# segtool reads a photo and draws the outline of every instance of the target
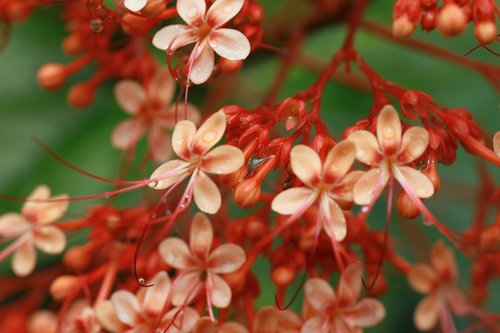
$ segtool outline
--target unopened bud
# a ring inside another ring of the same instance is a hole
[[[453,3],[449,3],[442,8],[438,16],[437,25],[438,30],[445,36],[454,36],[459,34],[465,29],[467,22],[466,16],[461,7]]]
[[[260,218],[254,217],[250,217],[249,221],[246,224],[246,233],[248,237],[253,238],[261,238],[265,231],[265,227],[262,220]]]
[[[62,87],[65,83],[67,76],[66,69],[64,65],[51,63],[42,66],[39,70],[37,74],[37,78],[39,85],[45,89],[50,90],[56,90]]]
[[[224,58],[221,57],[219,61],[219,65],[222,72],[229,73],[234,73],[238,72],[241,68],[243,64],[243,60],[231,60]]]
[[[88,106],[92,103],[94,98],[95,90],[92,86],[87,83],[82,83],[80,84],[76,84],[70,88],[67,97],[69,104],[76,108],[84,108]]]
[[[397,204],[397,208],[400,215],[408,219],[413,219],[419,216],[420,212],[418,208],[411,200],[407,194],[403,192],[399,196]]]
[[[63,259],[64,265],[74,272],[80,272],[85,270],[88,266],[90,264],[92,252],[93,247],[88,244],[79,246],[75,246],[69,249],[64,255]]]
[[[234,172],[229,174],[221,175],[219,177],[220,182],[226,185],[231,188],[233,188],[239,184],[241,180],[245,177],[246,173],[247,173],[246,166],[243,166],[243,167]]]
[[[479,242],[479,246],[482,251],[491,253],[500,251],[500,226],[495,224],[495,225],[490,226],[482,231],[480,235]]]
[[[436,28],[437,22],[437,11],[435,10],[429,10],[422,16],[421,23],[422,29],[425,31],[430,31]]]
[[[51,295],[55,300],[60,301],[64,300],[77,286],[79,284],[79,280],[76,276],[70,275],[61,275],[53,281],[49,289]]]
[[[441,183],[439,173],[438,175],[437,169],[435,164],[430,164],[429,166],[425,167],[422,171],[422,173],[426,175],[432,183],[434,188],[434,192],[436,193],[440,188]]]
[[[83,42],[83,41],[78,34],[70,34],[70,35],[66,37],[63,41],[62,48],[65,53],[69,55],[75,55],[79,53],[83,50],[85,46]]]
[[[53,312],[45,310],[39,310],[32,314],[29,318],[27,324],[27,333],[56,333],[57,331],[58,320],[56,315]]]
[[[285,287],[290,285],[295,279],[296,275],[296,271],[294,267],[290,265],[280,265],[273,269],[271,274],[271,278],[274,284],[280,287]]]
[[[496,39],[497,35],[497,28],[494,22],[490,21],[485,21],[487,22],[481,22],[476,25],[475,30],[475,35],[479,42],[483,44],[487,44],[492,42]]]
[[[259,201],[261,193],[260,183],[259,183],[253,178],[245,180],[236,186],[234,193],[234,200],[236,204],[243,208],[249,208],[255,205]]]
[[[413,32],[415,28],[415,26],[409,19],[407,15],[403,15],[395,20],[393,23],[392,28],[392,32],[395,37],[401,39],[410,37]]]

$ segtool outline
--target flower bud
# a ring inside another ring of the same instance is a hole
[[[29,318],[27,324],[27,333],[56,333],[57,331],[58,320],[57,317],[53,312],[45,310],[40,310],[33,313]]]
[[[239,184],[241,180],[246,176],[247,170],[246,165],[245,165],[233,173],[218,176],[219,177],[219,181],[224,184],[231,188],[233,188]]]
[[[413,32],[415,28],[415,26],[409,19],[407,15],[403,15],[395,20],[393,23],[392,28],[392,32],[395,37],[401,39],[410,37]]]
[[[221,57],[219,61],[219,65],[222,72],[229,73],[234,73],[238,72],[241,68],[243,64],[243,60],[231,60]]]
[[[51,295],[55,300],[60,301],[64,300],[77,286],[79,284],[79,280],[76,276],[70,275],[61,275],[52,282],[49,289]]]
[[[404,192],[402,192],[399,196],[397,204],[397,209],[401,216],[408,219],[413,219],[419,216],[420,212],[416,205],[412,202],[408,195]]]
[[[50,63],[42,66],[39,70],[37,74],[37,80],[40,86],[47,90],[56,90],[62,87],[65,83],[67,76],[66,69],[64,65],[52,63]]]
[[[91,260],[93,247],[89,244],[79,246],[75,246],[71,248],[64,254],[63,261],[64,265],[74,272],[80,272],[85,270],[89,265]]]
[[[454,36],[459,34],[465,29],[467,22],[466,16],[461,7],[453,3],[449,3],[442,8],[438,16],[437,25],[438,30],[445,36]]]
[[[266,228],[263,222],[260,218],[250,216],[249,219],[245,225],[246,227],[246,233],[248,237],[253,238],[258,238],[262,237],[265,232]]]
[[[285,287],[290,285],[294,281],[296,276],[296,272],[295,268],[291,265],[287,264],[289,265],[280,265],[276,267],[272,270],[271,277],[273,283],[279,287]]]
[[[485,22],[481,22],[476,25],[475,30],[475,35],[479,42],[483,44],[487,44],[493,42],[495,39],[497,35],[497,29],[495,23],[491,21],[487,21]]]
[[[260,182],[258,182],[253,178],[245,180],[236,186],[234,193],[234,200],[236,204],[243,208],[250,208],[256,204],[259,201],[261,193]]]
[[[437,10],[429,10],[422,16],[421,23],[422,29],[425,31],[430,31],[436,28],[437,22]]]
[[[65,53],[69,55],[75,55],[79,53],[83,50],[85,46],[83,42],[83,41],[78,34],[70,34],[70,35],[66,37],[63,41],[62,48]]]
[[[79,83],[81,84],[76,84],[71,87],[68,93],[67,98],[69,104],[76,108],[84,108],[88,106],[93,102],[95,91],[94,87],[86,83]]]
[[[423,169],[422,173],[426,175],[432,183],[434,188],[435,194],[440,188],[441,183],[439,175],[437,171],[435,163],[433,163]]]
[[[495,224],[495,225],[490,226],[482,231],[480,235],[479,242],[479,247],[481,251],[488,252],[492,253],[500,251],[500,226]]]

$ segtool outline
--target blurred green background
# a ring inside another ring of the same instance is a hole
[[[66,63],[72,60],[61,52],[60,44],[66,32],[60,18],[60,9],[55,6],[48,6],[35,12],[29,20],[14,25],[9,44],[0,56],[0,193],[25,196],[38,184],[48,184],[55,193],[67,193],[73,196],[96,193],[109,189],[108,185],[87,179],[55,161],[34,145],[31,137],[35,136],[68,160],[84,169],[106,177],[116,177],[121,153],[110,146],[110,133],[116,124],[127,117],[116,105],[112,92],[113,82],[107,82],[99,89],[94,104],[84,111],[72,109],[66,102],[65,95],[67,88],[57,92],[44,92],[36,83],[36,72],[41,65],[50,62]],[[411,89],[419,89],[431,95],[439,103],[446,106],[468,108],[490,138],[495,130],[500,130],[499,97],[488,82],[476,72],[385,40],[361,30],[356,39],[356,46],[368,63],[384,77]],[[463,230],[472,220],[478,177],[476,160],[460,149],[456,164],[439,168],[443,183],[442,190],[432,199],[427,201],[428,206],[443,223],[457,230]],[[334,137],[339,138],[345,128],[367,114],[372,101],[370,94],[334,83],[327,86],[324,97],[322,111]],[[420,297],[408,287],[405,279],[388,266],[386,271],[390,282],[389,292],[383,298],[388,314],[383,323],[367,332],[416,332],[412,322],[413,310]],[[277,69],[278,57],[271,52],[248,60],[239,76],[238,83],[242,88],[223,104],[237,103],[247,108],[256,107],[265,94]],[[399,250],[412,262],[426,260],[426,254],[417,250],[429,244],[414,244],[413,235],[424,233],[430,245],[439,235],[433,228],[425,227],[418,221],[404,221],[394,213],[391,230]],[[302,52],[326,61],[342,43],[345,32],[344,27],[330,26],[318,30],[308,38]],[[436,32],[429,34],[417,32],[416,36],[463,54],[477,44],[470,28],[464,35],[453,39],[444,39]],[[314,81],[318,74],[297,65],[290,73],[279,98],[286,98],[307,87]],[[366,19],[388,25],[392,16],[392,1],[374,1],[367,10]],[[269,21],[288,14],[284,7],[291,5],[285,0],[260,1],[266,7]],[[497,280],[492,286],[487,309],[500,311],[500,285]],[[258,304],[273,304],[273,286],[262,278],[262,295],[259,299]],[[463,286],[468,287],[470,262],[458,253],[460,264],[460,279]],[[78,217],[89,204],[103,201],[72,203],[68,217]],[[373,225],[383,227],[384,203],[380,203],[370,220]],[[190,92],[192,102],[199,103],[207,91],[205,87],[194,87]],[[498,58],[481,49],[470,56],[499,64]],[[0,201],[0,214],[19,209],[20,203]],[[91,75],[93,69],[87,69],[70,79],[69,83],[84,80]],[[499,168],[488,166],[498,184],[500,180]],[[11,274],[6,261],[0,265],[0,274]],[[123,198],[122,204],[134,203],[136,195],[130,195]],[[257,267],[265,278],[268,267],[263,262]],[[159,51],[153,50],[159,60],[163,58]],[[45,258],[47,264],[58,258]],[[202,110],[205,114],[216,110]]]

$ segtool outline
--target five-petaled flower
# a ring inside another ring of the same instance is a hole
[[[355,159],[356,153],[356,148],[354,143],[347,141],[342,141],[330,150],[322,166],[320,158],[316,152],[308,146],[302,145],[295,146],[290,152],[290,161],[291,167],[296,176],[303,182],[305,186],[288,189],[275,197],[272,203],[272,209],[281,214],[288,215],[302,212],[315,202],[319,201],[320,216],[326,233],[333,239],[340,241],[346,237],[346,221],[341,206],[345,207],[352,203],[352,188],[362,173],[361,171],[353,171],[348,173]]]
[[[175,81],[166,69],[159,68],[149,82],[146,89],[136,81],[130,80],[121,80],[115,87],[115,96],[118,103],[123,110],[135,118],[121,122],[114,130],[111,137],[112,144],[118,149],[127,150],[133,149],[144,133],[148,133],[148,142],[151,155],[155,161],[164,162],[171,156],[171,150],[170,139],[167,130],[173,128],[178,120],[184,119],[184,114],[187,110],[188,119],[197,124],[200,118],[199,111],[189,103],[186,107],[183,103],[170,105],[175,89]]]
[[[174,130],[172,138],[172,145],[174,152],[182,159],[168,161],[157,168],[150,177],[153,181],[149,185],[156,189],[166,189],[192,174],[192,178],[188,187],[192,186],[194,200],[199,209],[206,213],[213,214],[219,210],[221,203],[221,195],[215,183],[204,172],[218,174],[229,174],[239,169],[244,163],[244,154],[239,148],[229,145],[220,146],[210,150],[223,136],[226,126],[226,118],[223,111],[219,111],[207,119],[197,131],[194,122],[186,120],[178,122]],[[189,187],[186,192],[190,191]]]
[[[66,245],[66,238],[64,233],[57,227],[52,224],[65,214],[68,207],[67,195],[60,195],[50,198],[50,191],[48,187],[44,185],[40,185],[32,192],[25,203],[22,208],[21,214],[15,213],[9,213],[5,214],[0,217],[0,237],[7,239],[17,239],[6,248],[0,252],[0,261],[13,252],[12,264],[12,268],[15,274],[19,276],[25,276],[31,273],[35,267],[36,261],[36,253],[35,246],[42,251],[49,254],[57,254],[62,252]]]
[[[380,112],[377,120],[376,137],[370,132],[365,130],[354,131],[347,138],[356,144],[356,156],[359,161],[372,167],[356,183],[353,189],[353,196],[355,204],[364,205],[370,204],[386,185],[392,175],[400,183],[406,192],[410,191],[415,195],[421,198],[428,198],[434,194],[434,186],[427,176],[413,168],[405,165],[413,162],[423,154],[429,145],[429,133],[425,128],[413,126],[402,134],[402,126],[397,111],[390,105],[386,105]]]
[[[177,0],[177,10],[180,16],[188,25],[170,25],[163,28],[156,33],[153,38],[153,44],[158,48],[172,53],[179,48],[188,44],[196,43],[187,64],[189,80],[196,84],[200,84],[208,80],[214,68],[214,51],[220,56],[229,60],[243,60],[250,54],[250,44],[245,35],[235,29],[220,28],[239,12],[244,4],[244,0],[216,0],[207,11],[205,0]]]
[[[439,318],[450,326],[454,324],[448,320],[449,306],[457,314],[462,315],[466,314],[468,310],[468,306],[465,297],[460,290],[456,287],[457,269],[453,251],[442,242],[438,241],[431,249],[430,256],[430,265],[426,264],[418,264],[412,267],[408,275],[408,281],[411,287],[418,292],[424,294],[428,294],[418,304],[414,314],[414,321],[417,328],[423,331],[431,330],[436,325]]]
[[[201,290],[205,290],[207,294],[207,303],[219,308],[224,308],[229,305],[232,295],[231,289],[225,280],[218,274],[232,273],[241,267],[246,259],[245,251],[238,245],[227,243],[219,246],[212,250],[213,230],[210,222],[204,214],[198,212],[193,219],[190,231],[190,241],[188,246],[182,239],[172,237],[164,240],[159,247],[159,251],[165,262],[179,271],[179,275],[175,281],[171,296],[172,305],[179,306],[192,302]]]
[[[340,278],[338,287],[336,293],[327,281],[317,278],[312,278],[305,283],[304,316],[307,319],[302,328],[301,332],[331,332],[354,333],[362,332],[362,328],[370,327],[379,323],[385,316],[385,310],[382,304],[378,300],[371,298],[366,298],[358,301],[361,287],[361,269],[358,265],[352,264],[345,269]]]

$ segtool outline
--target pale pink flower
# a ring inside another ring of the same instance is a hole
[[[272,202],[272,209],[280,214],[289,215],[304,211],[315,202],[319,200],[319,213],[326,233],[333,239],[340,241],[346,237],[346,220],[340,204],[344,206],[352,202],[352,188],[362,173],[361,171],[353,171],[348,173],[355,159],[356,153],[355,144],[349,141],[342,141],[330,150],[323,164],[318,154],[308,146],[302,145],[295,146],[290,152],[290,161],[291,167],[296,176],[303,182],[305,186],[292,188],[277,195]]]
[[[229,174],[239,169],[244,163],[244,154],[239,148],[229,145],[223,145],[210,150],[223,136],[226,126],[226,118],[223,111],[219,111],[207,119],[197,131],[194,122],[186,120],[180,121],[175,127],[172,138],[172,145],[174,152],[182,159],[168,161],[157,168],[150,177],[154,181],[148,186],[158,189],[166,189],[192,174],[186,193],[192,192],[195,202],[199,209],[206,213],[213,214],[217,212],[221,205],[221,195],[215,183],[205,173],[224,174]]]
[[[232,295],[231,289],[227,282],[218,275],[234,272],[242,266],[246,259],[245,251],[240,246],[233,244],[223,244],[212,250],[213,230],[210,222],[204,214],[198,212],[193,219],[190,230],[190,240],[189,245],[179,238],[167,238],[159,245],[159,251],[165,262],[179,271],[179,275],[174,283],[171,296],[171,301],[174,306],[180,306],[190,302],[202,290],[207,291],[208,303],[219,308],[224,308],[229,305]]]
[[[394,176],[405,190],[409,189],[417,196],[421,198],[428,198],[434,194],[434,186],[427,176],[411,167],[404,166],[414,161],[424,153],[429,143],[429,135],[427,129],[420,127],[411,127],[402,134],[402,128],[398,113],[391,105],[386,105],[378,115],[376,133],[376,137],[369,131],[361,130],[351,133],[347,138],[356,144],[357,152],[357,159],[371,167],[356,183],[353,190],[354,203],[361,205],[366,205],[371,203],[378,190],[382,190],[386,185],[390,177]]]
[[[57,333],[58,319],[57,315],[51,311],[45,310],[37,310],[30,315],[27,322],[27,333]]]
[[[408,275],[408,281],[411,287],[418,292],[426,295],[418,304],[414,314],[414,321],[417,328],[423,331],[431,330],[437,323],[439,318],[450,324],[447,316],[449,307],[457,314],[462,315],[468,311],[465,297],[460,290],[456,287],[457,271],[455,257],[453,251],[442,242],[438,241],[431,249],[430,256],[430,265],[426,264],[418,264],[412,267]]]
[[[500,131],[499,131],[494,135],[493,142],[493,148],[496,155],[500,158]]]
[[[191,333],[249,333],[248,329],[238,323],[230,322],[224,323],[220,325],[215,325],[212,320],[208,317],[201,317],[198,321],[195,327]]]
[[[168,317],[160,318],[171,289],[171,283],[168,275],[164,272],[158,272],[152,279],[150,283],[153,286],[146,288],[141,288],[136,295],[128,291],[120,290],[115,292],[111,295],[110,299],[99,303],[96,307],[96,314],[99,324],[107,330],[114,333],[117,332],[155,332],[159,325],[166,326]]]
[[[149,0],[124,0],[124,6],[129,10],[134,12],[138,12],[140,11],[147,5],[148,1]]]
[[[301,333],[331,332],[354,333],[360,333],[365,328],[374,326],[380,322],[385,316],[385,310],[381,302],[372,298],[365,298],[358,301],[361,287],[361,268],[357,265],[349,265],[342,274],[340,278],[337,290],[335,292],[327,281],[317,278],[313,278],[307,281],[305,285],[305,293],[304,308],[309,308],[308,313],[305,315],[306,321],[302,327]]]
[[[0,216],[0,237],[7,239],[17,239],[6,248],[0,252],[0,261],[13,252],[12,265],[12,269],[17,276],[25,276],[31,273],[35,267],[36,263],[36,252],[35,247],[48,254],[57,254],[62,252],[66,245],[66,238],[63,232],[57,227],[52,224],[65,214],[68,207],[67,195],[60,195],[50,198],[50,191],[48,187],[44,185],[40,185],[32,192],[23,206],[20,214],[16,213],[8,213]]]
[[[291,311],[287,310],[281,310],[275,307],[268,306],[260,309],[255,316],[254,327],[254,332],[263,333],[300,333],[303,321],[298,315]]]
[[[175,104],[170,104],[175,91],[175,81],[166,69],[159,68],[149,82],[146,89],[136,81],[130,80],[123,80],[117,83],[114,90],[116,99],[121,108],[134,118],[122,122],[112,131],[111,140],[114,147],[123,150],[133,149],[144,134],[148,134],[148,145],[154,161],[163,162],[169,159],[172,151],[168,130],[173,129],[177,121],[184,119],[185,107],[183,103]],[[187,115],[189,120],[198,125],[200,118],[199,112],[193,105],[187,104]]]
[[[200,84],[208,80],[214,68],[214,51],[221,57],[231,60],[241,60],[246,58],[250,51],[250,44],[245,35],[235,29],[220,28],[240,12],[245,0],[216,0],[207,11],[205,0],[177,0],[177,10],[180,16],[188,25],[170,25],[163,28],[156,33],[153,38],[153,44],[158,48],[172,53],[179,48],[188,44],[196,43],[190,57],[187,67],[189,71],[189,80],[196,84]]]
[[[61,333],[101,333],[103,328],[97,320],[96,310],[90,306],[86,300],[80,299],[73,303],[65,315],[60,329]],[[100,309],[101,313],[106,313],[106,316],[113,318],[115,323],[119,324],[118,319],[112,309],[106,309]]]

